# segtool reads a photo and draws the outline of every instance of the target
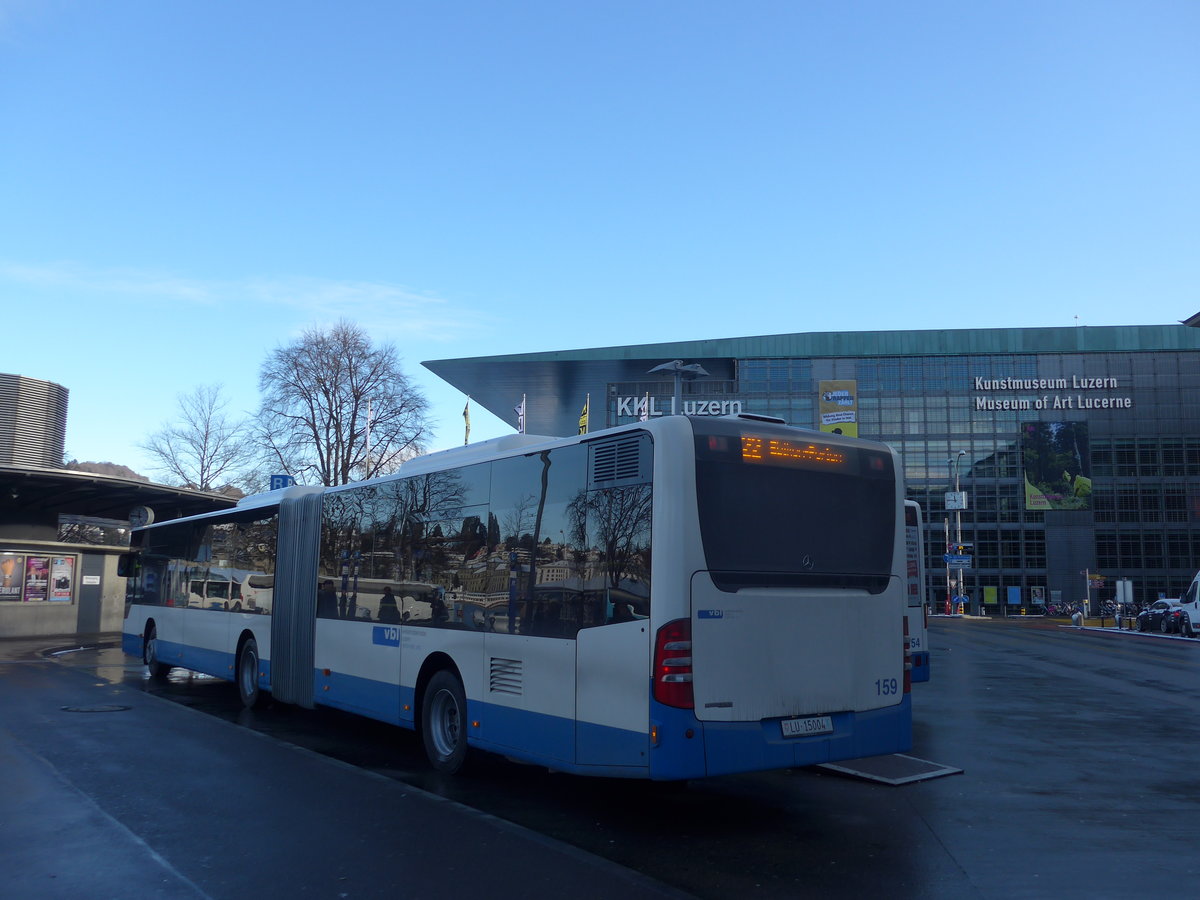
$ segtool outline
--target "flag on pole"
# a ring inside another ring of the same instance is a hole
[[[469,395],[468,397],[463,412],[465,427],[464,445],[468,444],[471,426],[470,422],[469,403]]]
[[[650,412],[649,393],[647,392],[639,411],[639,421],[645,422],[649,420],[650,416]]]
[[[579,427],[578,434],[583,435],[588,434],[589,424],[590,393],[586,395],[585,400],[579,420]]]
[[[517,416],[517,429],[519,434],[524,434],[526,426],[525,420],[526,418],[526,395],[522,394],[522,399],[519,405],[513,408]]]

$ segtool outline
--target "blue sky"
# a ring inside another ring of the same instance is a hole
[[[176,413],[178,394],[219,382],[239,412],[257,407],[257,373],[269,352],[309,328],[348,318],[399,349],[407,372],[429,397],[438,426],[431,450],[461,444],[463,396],[418,365],[428,359],[787,332],[1172,323],[1200,310],[1200,173],[1200,3],[1182,2],[883,2],[456,2],[252,2],[0,0],[0,305],[4,332],[0,370],[55,381],[70,389],[67,454],[152,470],[138,443]],[[474,409],[472,439],[510,433],[514,425]]]

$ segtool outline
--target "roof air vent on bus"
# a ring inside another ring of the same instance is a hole
[[[770,423],[781,424],[786,424],[786,420],[782,418],[766,415],[747,413],[740,413],[735,416],[737,418]]]

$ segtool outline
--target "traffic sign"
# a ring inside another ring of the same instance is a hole
[[[946,564],[952,568],[971,568],[973,559],[972,556],[952,554],[946,553],[943,557]]]

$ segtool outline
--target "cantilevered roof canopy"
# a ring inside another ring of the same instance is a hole
[[[235,506],[235,499],[221,495],[90,473],[61,469],[0,465],[0,507],[4,519],[11,521],[17,516],[33,521],[43,521],[58,514],[78,515],[125,520],[133,507],[150,506],[158,521]]]
[[[816,358],[866,358],[882,356],[952,356],[1027,353],[1074,353],[1200,349],[1200,329],[1177,325],[1071,326],[1044,328],[1015,328],[821,332],[739,337],[426,361],[421,364],[503,420],[515,423],[514,406],[527,396],[526,423],[529,432],[551,435],[574,435],[583,402],[590,394],[593,412],[605,409],[606,389],[615,383],[637,386],[639,393],[651,384],[671,382],[669,377],[648,374],[650,369],[672,360],[701,365],[711,376],[692,383],[697,392],[714,391],[718,382],[738,379],[738,361],[757,359]],[[1199,314],[1183,324],[1200,324]]]

